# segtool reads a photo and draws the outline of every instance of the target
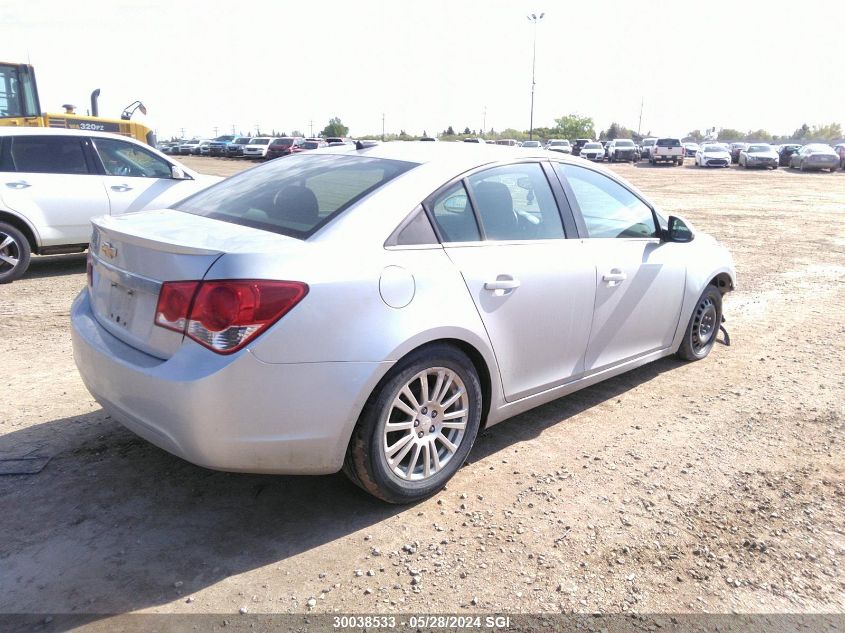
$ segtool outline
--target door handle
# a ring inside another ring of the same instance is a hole
[[[111,190],[118,192],[124,192],[131,191],[132,189],[133,188],[127,185],[123,184],[121,185],[115,185],[111,186]]]
[[[8,182],[7,181],[6,186],[13,189],[22,189],[27,188],[32,186],[28,182],[21,180],[22,181]]]
[[[486,282],[483,287],[488,290],[500,291],[514,290],[520,286],[520,281],[510,275],[498,275],[496,280]]]
[[[602,277],[603,281],[607,282],[616,283],[620,283],[627,279],[627,274],[623,272],[618,268],[613,268],[608,272],[604,273]]]

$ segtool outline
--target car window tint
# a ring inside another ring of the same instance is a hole
[[[48,173],[58,174],[89,174],[85,159],[80,138],[76,137],[48,136],[21,136],[12,138],[11,156],[13,164],[18,172]]]
[[[102,138],[95,138],[94,143],[98,154],[103,163],[106,173],[113,176],[159,178],[171,178],[171,165],[163,159],[133,144],[118,140]]]
[[[433,200],[430,206],[434,220],[444,241],[449,242],[462,242],[481,241],[480,232],[463,184],[459,182],[453,185],[442,192]]]
[[[555,168],[568,181],[574,192],[590,238],[648,238],[657,236],[652,210],[630,191],[606,176],[592,170],[572,165],[556,164]]]
[[[550,187],[540,164],[536,163],[523,163],[494,168],[473,174],[468,179],[486,238],[490,240],[517,240],[552,239],[565,237],[559,212]]]
[[[338,214],[395,177],[417,165],[411,162],[336,155],[309,155],[305,153],[268,163],[260,167],[237,174],[220,183],[198,193],[174,206],[178,210],[233,223],[257,228],[303,239],[308,237]]]

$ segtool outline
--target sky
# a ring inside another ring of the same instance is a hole
[[[82,114],[90,107],[90,91],[100,87],[100,115],[117,117],[126,105],[140,98],[149,114],[135,116],[163,138],[178,135],[208,137],[218,133],[267,131],[317,133],[336,115],[354,135],[381,134],[383,118],[387,133],[435,134],[453,125],[454,129],[529,129],[534,25],[526,15],[545,13],[536,27],[535,126],[553,126],[555,119],[571,113],[593,117],[597,132],[615,121],[637,131],[642,103],[642,133],[677,136],[713,126],[787,134],[803,124],[845,123],[845,55],[841,34],[845,8],[843,0],[762,1],[562,0],[241,0],[132,0],[56,2],[52,0],[0,0],[0,60],[34,64],[43,111],[61,112],[63,103],[73,103]]]

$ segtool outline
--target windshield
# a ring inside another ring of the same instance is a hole
[[[721,152],[728,151],[728,148],[726,146],[718,145],[708,145],[703,148],[703,152]]]
[[[253,139],[249,141],[249,145],[268,145],[271,139],[267,138],[253,138]]]
[[[248,144],[251,139],[248,137],[239,137],[233,141],[233,143],[238,144]]]
[[[569,146],[570,144],[568,140],[553,140],[549,142],[550,147],[552,145],[560,145]]]
[[[601,143],[587,143],[584,145],[584,149],[601,149],[602,147]]]
[[[759,145],[752,145],[748,147],[747,152],[767,152],[772,151],[771,146],[766,144],[761,144]]]
[[[416,165],[410,162],[340,155],[310,155],[306,153],[294,155],[282,161],[272,161],[260,167],[242,172],[183,201],[173,207],[180,211],[273,232],[304,240],[354,203]]]
[[[314,141],[306,141],[301,144],[302,148],[311,150],[312,149],[316,149],[320,147],[322,145],[318,142]]]
[[[643,142],[643,146],[645,147],[654,145],[656,143],[656,139],[645,139]]]
[[[629,140],[616,140],[615,145],[617,147],[633,147],[634,145],[633,141]]]
[[[288,147],[292,145],[295,139],[289,138],[280,138],[273,141],[272,146],[279,146]]]

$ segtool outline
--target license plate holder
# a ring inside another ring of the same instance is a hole
[[[109,320],[117,325],[126,328],[130,326],[133,311],[135,296],[135,291],[111,281],[109,292],[108,309],[106,315]]]

